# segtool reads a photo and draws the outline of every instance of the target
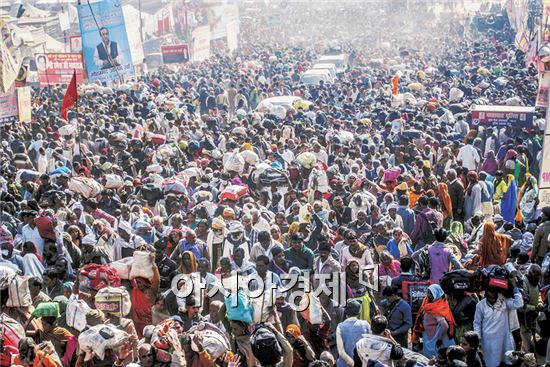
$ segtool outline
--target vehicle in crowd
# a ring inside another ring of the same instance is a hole
[[[343,73],[347,69],[348,63],[348,56],[345,54],[337,54],[333,55],[325,55],[321,56],[318,60],[318,63],[327,63],[332,64],[336,67],[337,74]]]
[[[330,74],[334,81],[337,77],[337,71],[335,65],[331,63],[317,63],[312,66],[310,70],[327,70]]]
[[[277,97],[267,98],[261,101],[255,110],[261,110],[271,106],[274,107],[284,107],[288,110],[291,107],[295,109],[301,108],[306,109],[313,103],[298,96],[279,96]]]
[[[300,78],[300,83],[306,85],[318,85],[322,81],[326,83],[331,83],[334,81],[328,70],[324,69],[310,69],[302,74]]]
[[[154,53],[152,53],[146,56],[146,62],[148,70],[153,71],[159,68],[163,63],[162,53],[158,52]]]

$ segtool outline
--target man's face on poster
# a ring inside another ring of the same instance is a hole
[[[109,31],[106,29],[102,29],[100,32],[100,37],[101,35],[102,42],[107,43],[109,42]]]

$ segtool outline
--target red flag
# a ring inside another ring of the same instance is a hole
[[[77,92],[76,74],[76,70],[75,70],[72,77],[71,81],[68,87],[64,97],[61,109],[61,117],[67,121],[67,115],[68,109],[72,107],[76,102],[78,97]]]

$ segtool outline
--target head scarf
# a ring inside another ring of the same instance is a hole
[[[428,289],[434,297],[434,302],[442,298],[445,294],[443,290],[439,284],[433,284],[429,286]]]
[[[448,324],[449,325],[448,334],[451,339],[454,335],[454,332],[456,324],[450,307],[443,291],[439,284],[431,284],[428,289],[434,297],[432,302],[428,301],[428,297],[425,297],[420,308],[413,330],[413,341],[418,341],[424,330],[423,318],[425,314],[429,314],[433,316],[437,316],[444,317]]]
[[[446,218],[452,215],[452,203],[447,184],[445,183],[439,183],[438,186],[438,191],[440,199],[443,205],[442,210],[443,217]]]
[[[518,155],[517,151],[513,149],[511,149],[507,151],[505,158],[506,160],[510,160],[514,158]]]
[[[493,152],[492,150],[487,153],[484,161],[482,165],[481,170],[486,172],[492,175],[497,171],[498,167],[498,163],[496,160],[494,150]]]
[[[289,324],[286,329],[286,333],[290,334],[296,338],[297,338],[302,335],[301,333],[301,329],[295,324]]]
[[[198,271],[197,268],[197,263],[196,258],[193,252],[191,251],[184,251],[181,256],[180,268],[179,271],[184,274],[190,274]],[[189,269],[185,266],[183,258],[187,253],[190,257],[191,261],[191,269]]]
[[[13,248],[13,236],[6,226],[2,225],[1,227],[0,225],[0,245],[4,247],[5,248],[9,248],[9,247]]]
[[[225,229],[226,227],[225,221],[221,217],[217,217],[213,219],[211,227],[214,229],[221,230]]]
[[[507,236],[496,233],[496,228],[495,224],[491,222],[488,222],[484,224],[482,237],[481,237],[479,245],[479,266],[484,267],[492,264],[501,265],[505,263],[511,243],[511,239]]]
[[[514,175],[510,174],[506,177],[508,182],[507,184],[508,188],[501,202],[500,208],[503,219],[507,222],[514,222],[516,214],[517,207],[518,191],[514,177]]]
[[[477,173],[474,171],[469,171],[467,175],[468,181],[467,193],[470,195],[474,185],[478,183],[479,180],[478,177]]]
[[[298,222],[292,222],[289,227],[287,232],[289,236],[298,232],[300,227],[300,223]]]

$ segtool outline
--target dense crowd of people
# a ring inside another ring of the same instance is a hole
[[[434,15],[429,7],[417,9],[416,20],[391,8],[374,9],[366,4],[310,6],[293,2],[281,5],[259,4],[252,17],[242,17],[240,51],[216,54],[202,63],[163,67],[125,83],[80,85],[78,104],[63,121],[59,109],[67,86],[51,86],[34,90],[32,122],[1,126],[0,226],[0,366],[286,366],[467,366],[471,367],[534,366],[545,356],[550,366],[549,320],[550,250],[550,207],[539,207],[537,186],[545,126],[544,111],[537,114],[532,128],[471,125],[469,110],[473,104],[534,106],[537,90],[537,71],[513,45],[514,33],[509,27],[480,33],[465,14]],[[299,78],[324,52],[348,54],[348,66],[335,82],[304,86]],[[295,96],[297,101],[281,106],[264,101],[275,96]]]

